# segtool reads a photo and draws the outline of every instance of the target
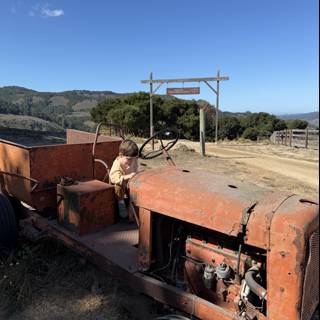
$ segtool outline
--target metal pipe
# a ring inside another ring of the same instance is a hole
[[[107,172],[104,177],[102,181],[103,181],[103,183],[108,176],[108,183],[109,181],[109,177],[110,173],[109,168],[105,161],[104,161],[100,159],[94,158],[93,161],[96,162],[101,163],[105,168]],[[94,169],[94,174],[93,178],[95,178],[95,171]]]
[[[240,275],[240,261],[242,246],[242,244],[239,245],[239,246],[237,258],[236,273],[235,278],[236,276],[236,282],[239,284],[241,284]]]
[[[99,134],[101,125],[104,123],[100,122],[97,126],[96,129],[95,137],[92,150],[92,156],[94,159],[95,155],[95,150]]]
[[[252,267],[246,272],[245,277],[246,284],[248,285],[252,292],[253,292],[262,299],[265,300],[267,300],[267,290],[260,285],[260,284],[256,282],[255,277],[259,272],[259,268],[254,266],[255,267]]]
[[[38,187],[39,183],[39,181],[35,179],[27,177],[24,176],[19,174],[13,173],[2,171],[0,169],[0,174],[2,175],[6,175],[13,176],[15,177],[24,179],[30,181],[34,183],[33,187],[31,188],[31,192],[32,192]]]

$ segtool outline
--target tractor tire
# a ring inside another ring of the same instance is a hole
[[[17,224],[15,214],[11,204],[8,198],[2,193],[0,193],[0,247],[12,248],[15,246],[17,239],[18,235]]]

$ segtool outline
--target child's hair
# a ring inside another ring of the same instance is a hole
[[[134,141],[127,139],[125,140],[123,140],[119,147],[119,153],[120,153],[124,156],[133,157],[137,157],[139,153],[139,150],[137,145]]]

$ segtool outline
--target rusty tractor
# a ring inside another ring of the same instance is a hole
[[[113,186],[108,183],[108,169],[117,155],[121,139],[102,135],[97,130],[96,135],[74,130],[67,130],[67,144],[46,146],[28,147],[0,140],[0,177],[2,193],[0,197],[0,242],[7,245],[13,243],[16,238],[16,216],[9,200],[14,199],[28,207],[28,214],[20,219],[20,225],[24,228],[32,228],[60,241],[100,267],[110,270],[136,290],[152,297],[160,302],[171,306],[194,319],[213,320],[310,320],[318,305],[319,287],[319,208],[317,202],[290,193],[266,190],[248,183],[236,182],[227,177],[191,168],[177,167],[167,151],[178,141],[178,133],[174,131],[163,131],[148,139],[140,148],[139,157],[145,160],[164,155],[168,163],[165,167],[138,172],[129,182],[130,197],[129,202],[132,209],[135,223],[117,220]],[[147,152],[146,147],[154,138],[158,140],[158,149]]]

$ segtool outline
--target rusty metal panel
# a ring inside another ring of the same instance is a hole
[[[101,159],[107,164],[110,169],[114,160],[119,154],[119,147],[121,143],[122,139],[118,137],[111,137],[103,135],[99,135],[98,141],[95,150],[95,158]],[[67,144],[81,144],[90,143],[91,148],[92,149],[94,140],[95,140],[95,134],[93,133],[85,132],[71,129],[67,129],[66,138],[67,136]],[[96,176],[97,179],[103,179],[106,173],[104,168],[97,163],[95,164]],[[91,154],[93,153],[91,149]]]
[[[89,259],[100,267],[108,266],[116,274],[120,274],[120,279],[122,280],[126,279],[129,283],[132,278],[125,277],[128,276],[127,272],[131,274],[138,271],[138,266],[137,259],[138,251],[137,247],[139,235],[138,230],[136,225],[128,222],[114,224],[106,227],[101,231],[81,236],[80,236],[60,225],[54,220],[45,219],[38,215],[33,214],[33,224],[42,230],[47,230],[49,235],[61,241],[73,250]]]
[[[189,87],[185,88],[167,88],[167,95],[171,95],[186,94],[199,94],[200,92],[200,87]]]
[[[29,156],[29,148],[24,146],[9,142],[10,141],[0,140],[0,171],[16,174],[23,176],[30,177]],[[7,191],[14,196],[28,203],[31,201],[30,194],[32,188],[32,184],[29,180],[22,179],[16,176],[3,175],[4,184]]]
[[[284,192],[278,191],[280,192],[272,192],[268,193],[265,197],[259,199],[259,200],[251,213],[246,226],[245,241],[247,244],[268,250],[270,247],[270,230],[272,222],[273,217],[278,208],[289,199],[295,195]]]
[[[319,230],[316,230],[311,236],[309,240],[307,249],[309,249],[308,256],[307,266],[306,268],[303,289],[302,307],[301,314],[301,319],[310,319],[312,316],[319,302],[314,298],[319,296]]]
[[[239,231],[241,224],[243,212],[270,192],[247,183],[235,182],[228,178],[209,172],[193,169],[183,169],[175,167],[167,167],[147,171],[138,174],[130,180],[129,185],[131,198],[135,205],[178,219],[204,227],[208,229],[215,230],[231,236],[238,236]]]
[[[151,264],[152,254],[152,212],[143,208],[139,208],[139,243],[138,258],[139,266],[140,270],[145,271],[149,269]]]
[[[318,204],[311,201],[304,200],[297,196],[292,196],[282,203],[276,210],[273,216],[270,231],[270,245],[267,256],[267,279],[268,301],[268,317],[276,320],[280,313],[283,320],[307,320],[307,318],[301,318],[301,314],[303,290],[303,286],[305,274],[305,269],[309,251],[308,246],[310,237],[315,231],[319,229],[319,209]],[[308,305],[317,305],[319,301],[319,296],[312,296],[308,295]],[[317,260],[317,257],[312,257],[312,260]],[[285,301],[285,303],[279,303],[279,301]],[[311,277],[307,273],[306,277]]]
[[[45,189],[56,186],[56,184],[60,182],[61,177],[67,176],[77,180],[91,178],[93,173],[90,144],[76,144],[68,145],[55,145],[35,147],[30,149],[30,170],[31,176],[40,181],[39,189]]]
[[[97,180],[92,180],[84,182],[77,182],[70,186],[57,185],[58,207],[58,221],[64,226],[80,235],[82,235],[96,231],[114,223],[115,219],[114,204],[114,187],[110,185]]]
[[[121,223],[118,223],[114,225],[106,227],[103,231],[86,235],[81,237],[81,241],[89,247],[109,261],[115,264],[118,268],[122,268],[131,273],[138,271],[138,259],[137,261],[138,251],[137,247],[139,239],[139,232],[136,225],[128,222]]]
[[[95,134],[94,133],[86,132],[72,129],[68,129],[67,128],[66,133],[67,144],[91,143],[93,143],[95,138]],[[122,139],[119,137],[111,137],[104,135],[99,135],[98,142],[98,143],[103,142],[112,142],[121,143]]]
[[[29,149],[29,157],[30,175],[39,181],[39,185],[35,191],[31,193],[31,203],[27,203],[39,210],[56,207],[56,186],[62,177],[66,176],[76,180],[90,179],[93,175],[93,166],[91,158],[91,150],[89,144],[81,144],[65,145],[56,145],[33,147]]]

